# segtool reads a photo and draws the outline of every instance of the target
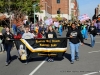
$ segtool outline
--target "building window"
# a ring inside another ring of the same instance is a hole
[[[60,0],[57,0],[57,3],[60,3]]]

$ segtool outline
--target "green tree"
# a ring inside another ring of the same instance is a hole
[[[41,1],[39,0],[0,0],[0,12],[11,12],[9,11],[15,12],[13,11],[20,13],[18,12],[23,13],[24,13],[28,15],[33,13],[33,5],[38,3]],[[37,5],[39,6],[36,6],[36,12],[39,12],[40,10],[41,5]]]
[[[58,21],[62,20],[61,15],[59,14],[55,17]]]

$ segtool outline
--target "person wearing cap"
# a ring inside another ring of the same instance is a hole
[[[71,55],[71,64],[75,64],[74,63],[75,58],[78,62],[79,58],[79,51],[80,41],[82,46],[83,44],[83,38],[81,32],[77,29],[75,24],[73,23],[72,23],[70,31],[69,29],[66,35],[67,38],[69,38],[69,42]]]

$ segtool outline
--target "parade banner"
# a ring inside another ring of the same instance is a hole
[[[56,54],[57,56],[57,53],[62,53],[66,52],[67,48],[67,38],[57,38],[55,39],[30,39],[24,40],[26,39],[15,40],[15,44],[17,49],[19,50],[20,46],[23,45],[24,49],[26,49],[28,53],[29,57],[31,55],[32,58],[34,55],[37,55],[33,53],[40,53],[38,54],[43,53],[52,53],[52,52]]]
[[[47,18],[49,19],[45,20],[45,24],[47,25],[51,25],[53,22],[52,18]]]
[[[59,22],[54,22],[54,26],[58,27],[59,26]]]
[[[88,15],[86,14],[84,14],[80,16],[79,15],[78,20],[82,21],[89,20],[90,19]]]
[[[63,57],[63,56],[67,49],[67,38],[58,38],[54,39],[30,39],[24,40],[26,39],[15,40],[15,44],[17,49],[20,55],[21,59],[22,60],[26,60],[27,59],[34,58],[42,56],[53,56],[54,58],[54,56],[59,58]],[[23,48],[20,47],[23,46]]]

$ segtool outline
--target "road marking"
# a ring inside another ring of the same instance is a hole
[[[92,73],[82,74],[85,75],[92,75],[100,72],[90,72]]]
[[[96,43],[100,43],[100,42],[94,42]]]
[[[87,52],[90,53],[100,52],[100,50],[96,51]]]
[[[44,64],[48,58],[47,58],[39,64],[29,75],[32,75]]]

